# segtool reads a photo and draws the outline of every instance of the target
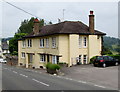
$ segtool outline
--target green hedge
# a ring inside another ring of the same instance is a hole
[[[46,66],[47,69],[58,70],[60,69],[60,66],[57,64],[47,63]]]
[[[90,60],[90,62],[88,63],[93,64],[93,62],[96,58],[96,56],[93,56]]]
[[[120,62],[120,55],[107,55],[110,56],[114,58],[119,60]]]

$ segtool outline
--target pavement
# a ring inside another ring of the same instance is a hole
[[[87,83],[83,81],[79,81],[71,78],[68,78],[64,76],[54,75],[48,74],[44,72],[42,72],[39,70],[28,69],[17,67],[5,65],[3,63],[2,68],[2,89],[4,90],[111,90],[107,88],[105,88],[105,87],[90,83]],[[64,92],[66,91],[62,91]]]

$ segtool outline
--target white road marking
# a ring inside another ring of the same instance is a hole
[[[23,74],[19,74],[24,77],[29,77]]]
[[[17,74],[17,72],[15,71],[12,72]]]
[[[106,87],[94,84],[96,85],[93,86],[101,87],[102,88],[106,88]]]
[[[77,81],[82,83],[86,83],[88,82],[82,81]]]
[[[49,86],[49,84],[44,83],[35,79],[31,79],[36,82],[37,82],[46,86]]]

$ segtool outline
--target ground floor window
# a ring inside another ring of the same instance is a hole
[[[40,62],[45,62],[45,55],[41,54],[40,57]]]
[[[79,62],[81,62],[81,59],[82,55],[79,55]]]
[[[87,64],[87,55],[83,55],[83,64]]]
[[[53,64],[57,64],[59,61],[59,57],[55,55],[53,55],[52,58],[52,62]]]
[[[22,54],[21,57],[24,58],[25,58],[25,53],[24,52],[20,53]]]

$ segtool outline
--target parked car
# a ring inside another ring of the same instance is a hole
[[[93,64],[96,68],[96,66],[100,66],[104,67],[113,65],[117,66],[119,64],[118,60],[110,56],[96,56],[96,59],[94,59]]]
[[[0,59],[0,63],[7,63],[7,61],[5,59],[1,58]]]

